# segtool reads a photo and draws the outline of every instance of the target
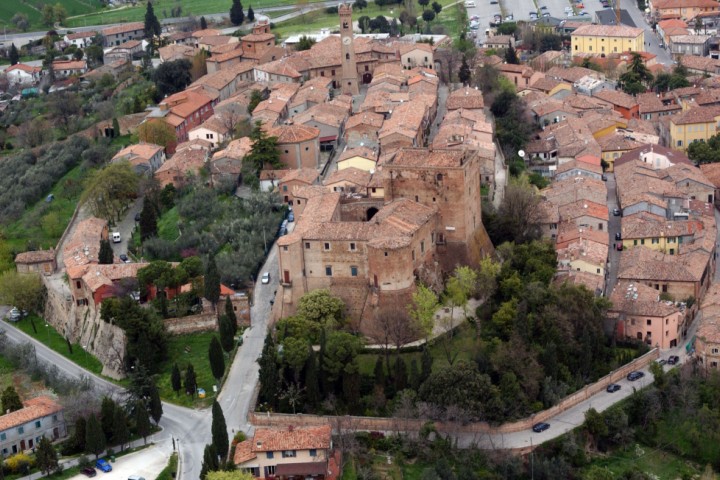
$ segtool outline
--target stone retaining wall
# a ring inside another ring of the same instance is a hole
[[[218,328],[216,315],[212,313],[201,313],[201,314],[175,318],[165,319],[164,323],[168,333],[173,334],[187,334],[208,331],[214,331]]]

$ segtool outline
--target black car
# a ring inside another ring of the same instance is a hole
[[[82,469],[81,468],[81,473],[86,476],[89,477],[95,477],[97,474],[96,470],[92,467],[86,467]]]
[[[134,217],[135,222],[139,222],[141,218],[141,213],[139,212],[137,212]]]
[[[540,9],[543,10],[547,10],[547,6],[541,6]]]
[[[620,232],[616,232],[615,235],[615,239],[617,240],[621,240],[621,234]]]
[[[613,210],[613,215],[616,216],[622,216],[622,211],[620,209],[616,208],[614,209]]]
[[[678,356],[673,355],[668,358],[667,364],[670,365],[674,365],[678,364],[680,360]]]
[[[550,424],[545,422],[541,422],[534,425],[533,424],[532,430],[537,433],[540,433],[550,428]]]
[[[644,377],[645,375],[643,372],[639,371],[632,371],[634,372],[630,372],[627,376],[627,380],[631,381],[635,381],[639,379]]]
[[[607,392],[612,393],[613,393],[621,389],[621,386],[617,384],[611,383],[613,384],[608,385],[606,389]]]
[[[665,359],[658,359],[657,362],[659,365],[663,366],[668,363],[667,362]]]
[[[120,254],[119,257],[122,262],[126,263],[130,263],[130,261],[127,255],[125,254]]]

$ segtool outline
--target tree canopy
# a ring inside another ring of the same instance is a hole
[[[113,162],[102,169],[94,172],[89,176],[80,201],[86,203],[95,216],[106,219],[110,222],[119,221],[130,203],[138,196],[139,178],[127,161]]]

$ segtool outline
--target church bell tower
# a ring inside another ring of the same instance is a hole
[[[342,93],[353,96],[359,94],[358,83],[358,76],[354,50],[353,37],[352,8],[350,4],[342,3],[338,9],[340,21],[341,51],[342,72],[341,89]]]

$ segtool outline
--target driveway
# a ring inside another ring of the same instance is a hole
[[[95,479],[110,480],[125,480],[132,475],[138,475],[148,480],[155,479],[166,466],[172,451],[172,445],[165,442],[118,458],[114,463],[111,463],[112,468],[112,472],[104,473],[99,471]],[[69,478],[69,480],[87,480],[86,476],[80,474]]]
[[[117,243],[110,242],[111,244],[116,258],[121,254],[127,254],[128,250],[128,244],[137,225],[135,221],[135,215],[142,211],[144,201],[142,196],[135,201],[135,202],[128,210],[122,220],[113,228],[111,228],[111,232],[118,231],[121,235],[121,242]]]

